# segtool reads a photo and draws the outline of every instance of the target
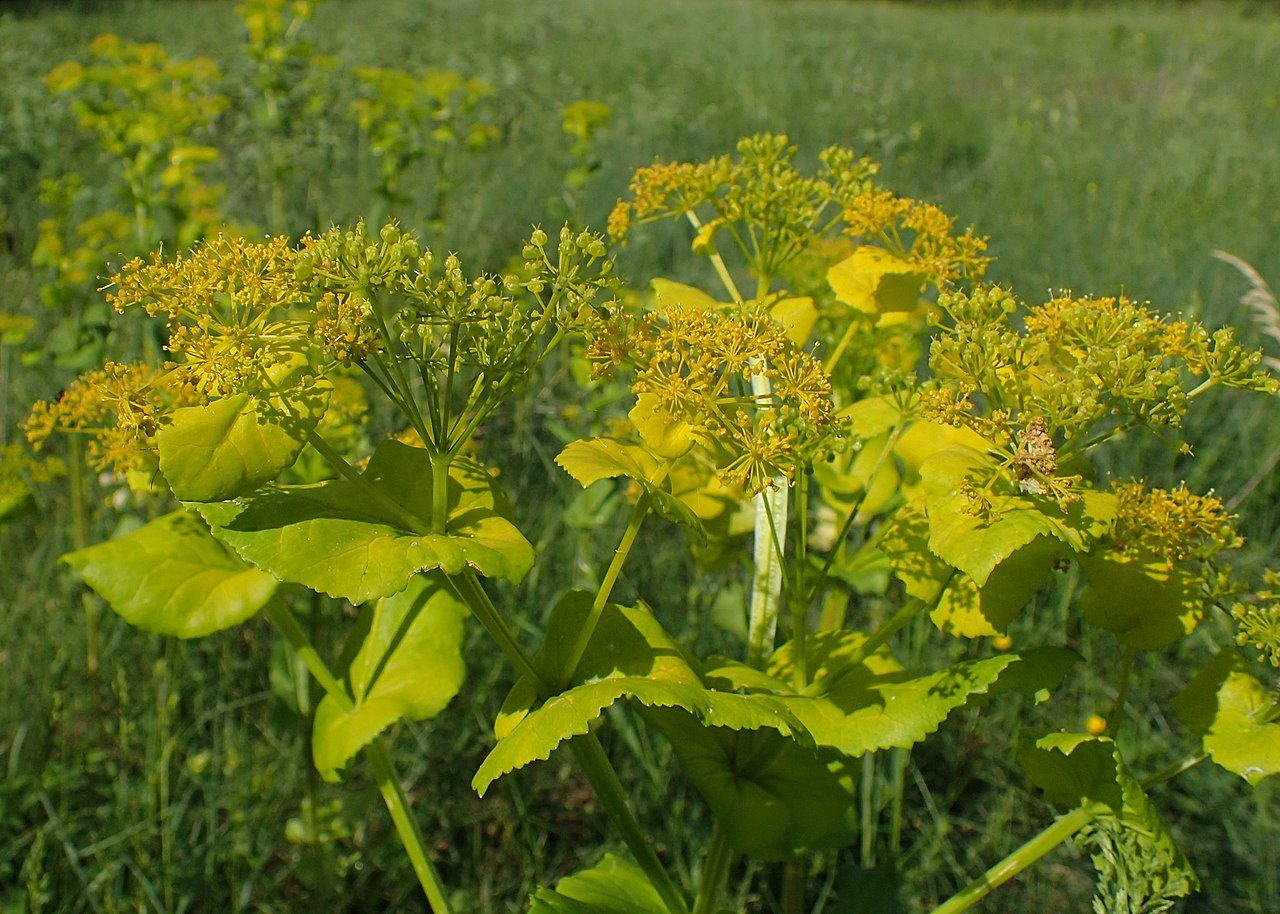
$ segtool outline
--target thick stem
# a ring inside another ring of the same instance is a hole
[[[1100,804],[1095,804],[1072,811],[1059,817],[1047,828],[988,870],[981,876],[933,910],[933,914],[958,914],[968,909],[988,895],[992,891],[1030,867],[1055,848],[1086,826],[1106,808]]]
[[[427,855],[425,841],[412,815],[409,805],[381,736],[368,743],[364,750],[371,763],[377,782],[402,844],[434,914],[449,914],[450,910],[441,880]],[[263,610],[270,622],[286,639],[320,685],[345,711],[353,707],[351,698],[343,686],[332,673],[288,607],[277,598],[273,598]]]
[[[370,761],[378,786],[412,866],[434,912],[445,914],[450,910],[441,880],[426,852],[425,840],[410,809],[409,804],[384,743],[379,737],[367,745],[364,750]]]
[[[556,690],[563,690],[570,682],[585,652],[596,627],[649,509],[647,495],[642,495],[633,509],[626,528],[598,590],[588,615],[580,628],[575,642],[568,655],[567,661],[559,676]]]
[[[83,444],[78,434],[67,435],[69,450],[68,471],[70,486],[70,496],[73,525],[73,542],[76,550],[85,549],[89,544],[89,526],[86,491],[86,468]],[[99,667],[100,618],[101,606],[99,599],[85,589],[82,593],[82,601],[86,639],[86,667],[90,673],[96,673]]]
[[[673,914],[684,914],[688,907],[663,867],[630,810],[626,795],[612,766],[595,736],[588,734],[571,740],[570,745],[583,771],[604,808],[629,849]],[[544,699],[555,694],[516,639],[472,572],[468,570],[449,578],[458,594],[522,675],[526,676]]]
[[[783,914],[801,914],[804,910],[804,892],[806,875],[804,864],[798,861],[790,861],[785,865],[784,872],[781,905]]]
[[[433,456],[431,460],[432,472],[432,507],[431,528],[433,532],[442,535],[447,533],[448,520],[449,471],[452,461],[452,454],[442,453]]]
[[[721,826],[717,823],[714,827],[711,839],[704,857],[697,896],[692,914],[713,914],[717,909],[717,905],[725,887],[733,857],[732,849]]]
[[[673,914],[684,914],[689,910],[684,897],[669,876],[630,810],[626,793],[597,738],[592,733],[572,739],[570,745],[580,766],[592,785],[598,798],[632,853],[668,909]]]

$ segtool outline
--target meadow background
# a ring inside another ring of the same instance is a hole
[[[450,204],[432,242],[462,252],[470,266],[502,267],[534,222],[552,226],[570,214],[599,229],[633,169],[659,158],[698,159],[730,150],[738,137],[757,131],[786,132],[810,162],[826,144],[847,144],[880,161],[886,185],[935,202],[991,237],[992,276],[1034,301],[1051,289],[1129,296],[1215,324],[1233,323],[1245,339],[1280,355],[1238,301],[1249,284],[1210,252],[1228,250],[1280,285],[1280,10],[1269,4],[992,5],[734,0],[383,0],[377,3],[328,0],[306,26],[309,40],[346,66],[450,67],[494,84],[487,111],[502,133],[491,148],[458,158]],[[194,643],[157,640],[104,615],[100,668],[87,671],[81,590],[55,559],[73,544],[65,486],[38,490],[33,513],[0,526],[0,912],[416,910],[422,905],[370,783],[359,770],[346,786],[319,785],[282,690],[289,676],[258,623]],[[47,320],[31,258],[40,218],[39,180],[77,170],[89,186],[111,166],[41,79],[103,31],[220,61],[230,85],[250,80],[233,2],[158,2],[0,3],[0,312]],[[529,890],[599,854],[602,819],[567,759],[508,778],[482,803],[468,789],[489,721],[510,681],[476,650],[467,689],[440,719],[402,731],[396,749],[448,884],[466,887],[461,911],[519,911]],[[1020,778],[991,719],[958,716],[913,755],[908,774],[911,813],[904,859],[908,909],[926,909],[1011,849],[1050,813],[1006,789]],[[1265,913],[1280,910],[1280,800],[1273,782],[1254,790],[1205,765],[1162,790],[1161,802],[1206,886],[1181,911]],[[568,401],[544,394],[484,441],[488,457],[500,465],[529,539],[588,578],[622,519],[576,497],[576,486],[550,463]],[[1224,394],[1194,415],[1188,435],[1199,455],[1187,484],[1239,500],[1246,567],[1273,562],[1280,536],[1280,475],[1262,473],[1280,448],[1280,401]],[[286,228],[291,234],[372,213],[373,162],[346,112],[349,93],[317,116],[312,138],[292,151]],[[707,835],[689,788],[661,777],[666,749],[616,718],[606,738],[634,751],[625,773],[674,865],[687,867]],[[686,638],[715,640],[714,593],[697,587],[683,536],[649,528],[629,595],[649,599]],[[1087,911],[1090,865],[1066,848],[979,910]],[[14,442],[32,400],[53,395],[72,375],[0,345],[0,445]],[[227,215],[244,224],[267,224],[257,150],[237,132],[234,108],[219,124]],[[679,225],[637,232],[619,265],[639,285],[656,275],[700,278]],[[573,163],[558,111],[582,97],[607,102],[614,114],[591,148],[596,167],[583,187],[567,191],[562,180]],[[1112,471],[1174,485],[1189,469],[1133,437],[1112,450]],[[512,596],[531,644],[562,582],[534,578]],[[1180,737],[1173,722],[1128,734],[1140,761]],[[411,228],[428,213],[428,175],[409,175],[410,197],[396,211]],[[1112,698],[1084,678],[1058,700],[1077,703],[1082,720]],[[870,912],[836,883],[824,897],[828,912]],[[93,539],[109,536],[118,517],[104,507],[91,515]],[[1046,610],[1023,635],[1063,626],[1062,615]],[[760,883],[746,906],[766,910],[775,887]],[[1162,664],[1153,658],[1140,672],[1160,692]]]

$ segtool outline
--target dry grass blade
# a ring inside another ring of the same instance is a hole
[[[1252,286],[1241,298],[1241,303],[1249,308],[1255,324],[1264,333],[1280,343],[1280,306],[1275,293],[1261,275],[1251,264],[1236,256],[1221,250],[1214,250],[1211,255],[1233,266],[1242,273]],[[1273,370],[1280,371],[1280,359],[1268,356],[1264,358],[1264,363]]]

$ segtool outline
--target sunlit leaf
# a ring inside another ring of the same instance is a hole
[[[206,405],[175,409],[170,422],[162,426],[156,436],[160,468],[177,499],[193,502],[220,501],[243,495],[272,480],[296,460],[305,443],[308,430],[313,428],[325,411],[328,394],[327,385],[291,400],[289,414],[245,393],[214,401]]]
[[[559,882],[555,889],[538,888],[531,899],[528,914],[668,914],[668,908],[641,869],[629,861],[612,854],[607,854],[595,866],[566,877]]]
[[[341,479],[313,485],[269,487],[235,501],[199,506],[217,536],[254,564],[284,580],[357,603],[391,595],[403,589],[413,574],[438,568],[452,576],[470,566],[482,575],[519,581],[533,564],[533,549],[508,518],[509,508],[495,480],[481,466],[457,457],[450,469],[447,503],[449,520],[446,534],[431,533],[425,520],[432,512],[432,473],[427,451],[389,440],[379,446],[362,475],[363,484]],[[404,511],[418,518],[418,523],[404,516]]]
[[[1165,646],[1192,632],[1205,614],[1205,600],[1193,575],[1159,561],[1143,562],[1117,552],[1108,552],[1080,560],[1090,585],[1080,596],[1080,608],[1089,623],[1113,633],[1125,644],[1143,650],[1150,650]]]
[[[466,608],[439,573],[414,575],[404,591],[366,606],[367,632],[345,675],[351,705],[327,694],[317,706],[313,726],[313,753],[316,769],[328,780],[334,780],[352,757],[391,724],[401,719],[420,721],[434,716],[446,706],[464,682],[465,668],[461,653]]]
[[[990,510],[982,514],[974,513],[963,491],[974,473],[989,474],[993,468],[990,457],[968,447],[955,447],[936,454],[921,467],[930,527],[929,549],[945,561],[969,575],[979,587],[985,585],[994,567],[1041,535],[1056,538],[1075,551],[1083,551],[1112,526],[1117,508],[1116,498],[1108,493],[1082,491],[1079,500],[1064,508],[1052,499],[990,494]]]
[[[606,606],[571,681],[578,683],[540,704],[532,685],[522,677],[504,703],[494,728],[499,741],[477,771],[472,784],[481,795],[496,778],[536,760],[545,760],[561,742],[585,733],[605,709],[625,696],[646,707],[679,707],[695,715],[705,725],[744,729],[768,728],[803,738],[803,731],[779,701],[769,696],[747,696],[708,690],[679,648],[645,607]],[[550,682],[564,677],[570,653],[591,605],[591,595],[573,591],[558,604],[534,666]]]
[[[889,312],[914,310],[918,305],[925,283],[925,276],[912,264],[881,248],[862,245],[854,254],[831,267],[828,272],[828,280],[838,299],[860,311],[875,314]]]
[[[154,633],[189,638],[200,637],[239,624],[254,615],[274,594],[278,581],[250,565],[213,537],[201,519],[184,509],[161,517],[126,535],[66,555],[62,558],[121,616],[135,626]]]
[[[1173,702],[1173,708],[1192,731],[1202,736],[1204,749],[1215,762],[1253,785],[1280,771],[1280,723],[1276,722],[1277,703],[1273,695],[1249,670],[1245,659],[1233,648],[1220,652],[1193,678]]]
[[[720,302],[698,288],[663,278],[653,278],[651,282],[657,305],[662,309],[681,307],[696,310],[714,310],[725,307],[725,303]]]
[[[689,498],[678,497],[652,481],[658,474],[661,464],[646,447],[629,444],[613,438],[593,438],[570,442],[556,458],[556,462],[584,487],[604,478],[623,477],[636,481],[650,497],[653,509],[668,520],[687,528],[700,538],[705,538],[705,532]]]

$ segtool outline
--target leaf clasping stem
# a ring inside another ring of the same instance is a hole
[[[569,744],[593,789],[628,848],[672,914],[687,914],[687,904],[646,838],[631,810],[617,774],[595,735],[589,733],[571,740]],[[528,677],[543,700],[556,694],[520,645],[477,579],[474,571],[467,569],[461,575],[447,577],[457,593],[520,673]]]

